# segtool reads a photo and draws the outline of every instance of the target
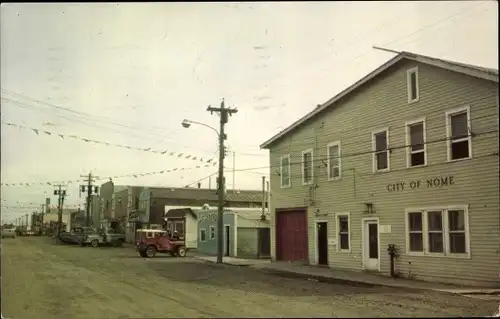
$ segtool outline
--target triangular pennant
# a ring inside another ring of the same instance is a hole
[[[36,129],[31,129],[38,135],[39,135],[39,131]]]
[[[162,152],[161,153],[161,154],[165,154],[169,151],[166,150]]]
[[[133,177],[137,178],[137,175],[133,175]]]
[[[179,152],[178,157],[180,157],[185,153],[180,153]]]
[[[191,159],[196,160],[197,160],[197,157],[195,156]]]
[[[48,131],[44,131],[44,133],[50,136],[51,134],[52,136],[52,133]]]
[[[90,140],[82,138],[82,140],[86,142],[90,142]]]
[[[149,148],[145,149],[142,150],[146,151],[150,151],[151,149],[152,148]]]
[[[158,173],[162,174],[166,171],[163,170]]]
[[[63,134],[59,134],[59,136],[63,139],[64,139],[64,135]]]

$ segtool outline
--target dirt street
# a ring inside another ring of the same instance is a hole
[[[158,257],[153,259],[140,259],[132,248],[96,248],[72,246],[54,244],[51,239],[43,237],[19,238],[2,241],[2,314],[8,318],[101,318],[238,317],[370,317],[477,316],[492,315],[498,307],[498,302],[470,298],[440,293],[422,292],[383,288],[366,288],[313,282],[296,279],[287,279],[262,273],[250,268],[210,264],[191,258]]]

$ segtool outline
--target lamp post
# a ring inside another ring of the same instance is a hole
[[[218,207],[217,230],[217,263],[223,263],[223,221],[224,199],[225,188],[224,187],[224,168],[223,164],[224,156],[224,134],[220,134],[218,130],[211,126],[200,122],[184,119],[182,123],[181,123],[184,128],[189,128],[191,124],[195,124],[203,126],[210,129],[216,133],[218,137],[219,143],[219,169],[218,173],[219,177],[218,190]]]

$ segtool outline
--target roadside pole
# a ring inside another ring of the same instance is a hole
[[[222,100],[220,108],[214,108],[209,106],[206,110],[212,113],[219,113],[220,117],[219,146],[219,150],[218,195],[218,207],[217,230],[217,263],[223,263],[223,233],[223,218],[225,194],[224,162],[225,154],[225,149],[224,142],[227,138],[227,135],[225,133],[225,125],[228,121],[228,117],[238,112],[238,110],[236,109],[225,108],[224,100]]]
[[[87,185],[81,185],[81,190],[79,190],[83,193],[87,192],[86,203],[86,216],[85,223],[87,227],[91,226],[90,217],[90,213],[92,197],[93,192],[97,194],[98,192],[98,186],[93,186],[93,182],[94,183],[96,178],[99,178],[96,176],[92,176],[91,172],[86,176],[81,175],[81,177],[87,177],[87,181],[86,179]]]
[[[64,201],[65,196],[66,198],[66,190],[62,190],[62,185],[55,185],[59,188],[55,190],[54,191],[54,195],[58,195],[58,215],[57,232],[58,238],[60,234],[62,226],[62,216]]]

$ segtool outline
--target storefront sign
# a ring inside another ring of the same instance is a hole
[[[201,216],[199,218],[200,221],[207,221],[205,220],[212,221],[216,221],[217,219],[217,215],[216,213],[213,213],[209,214],[204,214]]]
[[[407,182],[401,182],[389,184],[386,187],[387,191],[392,192],[398,192],[408,190],[412,190],[422,188],[439,188],[454,185],[455,181],[454,176],[445,176],[443,177],[437,177],[431,178],[424,180],[414,180]]]

